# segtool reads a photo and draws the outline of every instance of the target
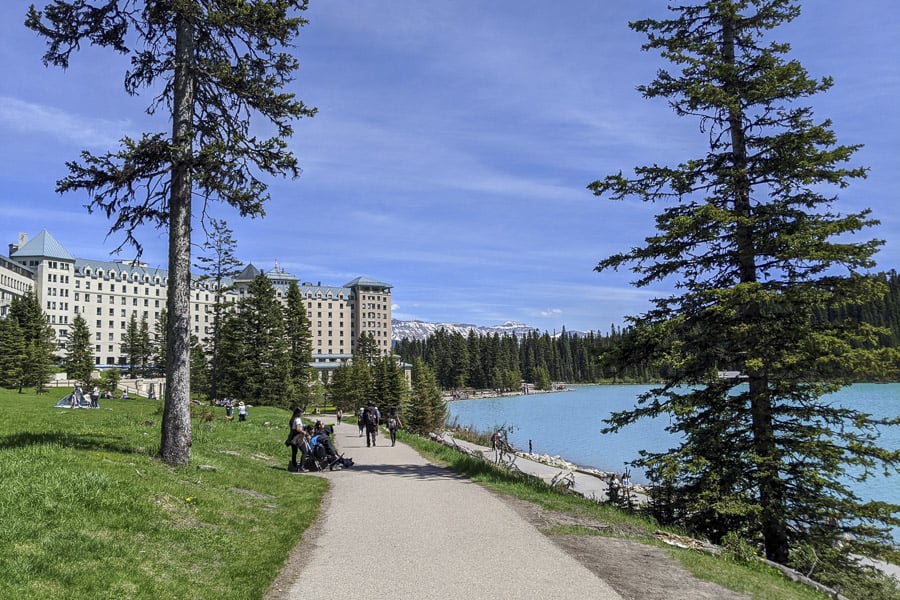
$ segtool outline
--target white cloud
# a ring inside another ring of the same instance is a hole
[[[70,113],[51,106],[30,102],[7,96],[0,96],[0,124],[3,128],[25,134],[43,134],[83,146],[94,147],[107,147],[115,145],[119,139],[125,136],[130,125],[129,121],[115,121],[94,117],[86,117]]]

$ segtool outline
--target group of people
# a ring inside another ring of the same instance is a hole
[[[288,470],[293,473],[299,473],[309,470],[310,460],[310,454],[316,452],[317,447],[321,447],[324,451],[325,459],[330,468],[340,459],[331,440],[331,426],[325,426],[321,420],[317,420],[314,425],[304,425],[302,421],[303,410],[295,407],[290,422],[290,432],[286,443],[291,449],[291,459]],[[300,461],[296,460],[300,454]]]
[[[303,425],[303,410],[299,407],[294,409],[289,422],[289,434],[285,444],[291,448],[291,457],[288,470],[293,473],[300,473],[306,471],[312,463],[309,454],[315,452],[320,445],[324,452],[326,463],[330,467],[340,460],[331,439],[333,428],[325,425],[320,419],[313,425]],[[382,419],[381,412],[371,403],[364,407],[360,408],[357,414],[360,438],[365,432],[368,448],[376,445],[379,425]],[[391,446],[395,446],[397,433],[402,424],[396,409],[392,408],[384,422],[390,434]],[[343,412],[339,410],[337,414],[338,424],[343,421]]]
[[[227,420],[233,420],[235,405],[233,400],[227,398],[222,401],[216,403],[217,405],[225,407]],[[247,420],[248,412],[248,408],[242,400],[236,404],[237,406],[239,421],[243,422]]]
[[[381,422],[381,413],[377,407],[370,402],[366,407],[361,407],[357,414],[357,421],[359,432],[359,437],[362,437],[365,431],[367,447],[375,446],[378,432],[378,427]],[[396,437],[398,429],[402,427],[402,423],[397,412],[396,408],[391,408],[385,423],[388,429],[391,440],[391,446],[395,446],[396,442]]]

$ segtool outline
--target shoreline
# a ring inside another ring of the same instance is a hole
[[[494,390],[483,389],[473,390],[467,390],[452,392],[442,391],[442,396],[445,401],[452,402],[498,398],[505,398],[532,395],[541,394],[552,394],[573,391],[569,384],[558,384],[555,389],[547,390],[539,390],[527,387],[527,391],[517,390],[518,391],[501,392]]]

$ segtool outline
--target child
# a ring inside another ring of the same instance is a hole
[[[244,402],[240,401],[238,407],[239,422],[243,422],[246,421],[248,412]]]

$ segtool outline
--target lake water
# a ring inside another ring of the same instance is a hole
[[[509,438],[515,448],[527,450],[530,439],[535,453],[560,456],[578,465],[608,471],[623,471],[626,462],[636,459],[640,450],[663,451],[674,445],[672,435],[665,431],[668,417],[642,421],[613,434],[601,434],[605,419],[613,412],[632,408],[638,395],[652,386],[620,385],[574,386],[572,391],[548,394],[536,394],[508,397],[448,402],[451,417],[461,426],[470,426],[479,431],[489,431],[501,425],[511,428]],[[900,384],[857,384],[843,389],[829,397],[836,403],[858,409],[878,417],[894,417],[900,415]],[[860,498],[900,503],[900,476],[885,477],[880,474],[856,485]],[[900,448],[900,426],[881,430],[880,446],[894,450]],[[643,473],[633,469],[632,480],[637,483],[647,483]]]

